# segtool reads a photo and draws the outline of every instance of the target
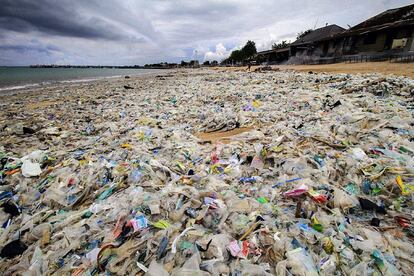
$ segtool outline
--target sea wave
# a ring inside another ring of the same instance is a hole
[[[123,77],[121,76],[107,76],[103,77],[99,77],[84,79],[76,79],[66,80],[52,81],[48,81],[37,83],[32,83],[19,85],[3,87],[0,87],[0,91],[9,91],[21,89],[31,88],[39,86],[49,85],[53,84],[68,83],[68,84],[73,83],[77,83],[90,82],[105,79],[109,79]]]
[[[125,76],[125,74],[121,74],[123,75],[103,76],[99,76],[91,78],[82,78],[76,79],[60,80],[46,81],[38,83],[34,83],[22,84],[10,86],[0,87],[0,92],[5,91],[13,92],[14,90],[18,90],[30,88],[47,85],[54,85],[62,83],[65,84],[77,83],[90,82],[106,79],[110,79],[121,78]],[[159,70],[154,70],[150,72],[141,72],[138,74],[130,74],[133,76],[139,76],[151,74],[159,73]],[[165,69],[164,72],[166,72]]]
[[[116,76],[106,76],[98,77],[83,79],[60,80],[58,81],[48,81],[37,83],[32,83],[19,85],[3,87],[0,87],[0,92],[3,91],[10,91],[23,89],[36,87],[41,86],[50,85],[54,85],[62,83],[64,84],[65,83],[69,84],[74,83],[79,83],[96,81],[104,79],[110,79],[123,77],[123,75],[118,75]]]
[[[46,83],[42,82],[44,83],[34,83],[21,85],[11,86],[4,87],[0,87],[0,91],[6,91],[22,89],[35,87],[38,86],[49,84],[50,83]]]

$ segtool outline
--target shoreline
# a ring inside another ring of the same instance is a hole
[[[373,74],[380,74],[386,76],[398,76],[414,78],[414,63],[401,63],[379,62],[365,62],[361,63],[342,63],[315,65],[271,65],[271,69],[283,71],[308,72],[311,71],[315,73],[336,74],[360,74],[364,75]],[[220,72],[247,72],[245,65],[241,67],[208,67],[196,69],[179,68],[167,69],[149,69],[152,70],[156,70],[156,72],[150,72],[134,75],[130,75],[126,74],[120,75],[95,77],[82,79],[74,79],[49,81],[38,83],[30,83],[21,85],[2,87],[0,87],[0,98],[12,94],[19,94],[23,91],[28,91],[55,86],[70,84],[80,84],[104,81],[110,81],[116,79],[122,79],[127,75],[133,78],[140,76],[150,76],[156,74],[168,74],[169,72],[193,70],[203,71],[204,70],[210,70]],[[255,65],[251,67],[251,73],[262,65]]]

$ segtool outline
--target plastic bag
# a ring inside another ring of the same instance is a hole
[[[353,207],[357,205],[358,203],[358,201],[355,196],[350,195],[343,191],[337,188],[334,188],[334,205],[336,208],[340,208],[345,210]]]
[[[296,248],[296,249],[289,251],[286,253],[287,259],[287,266],[291,268],[293,274],[309,276],[317,276],[318,274],[317,270],[311,257],[306,252],[303,248]]]

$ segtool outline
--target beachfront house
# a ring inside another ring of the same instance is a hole
[[[405,54],[414,51],[414,41],[413,37],[414,31],[414,4],[385,11],[355,26],[336,36],[334,39],[342,41],[337,48],[338,55],[363,55],[383,57],[388,55]]]
[[[259,52],[252,58],[257,64],[261,64],[265,63],[267,64],[280,63],[285,61],[288,60],[290,54],[290,50],[289,46],[281,49],[273,49]]]
[[[307,60],[315,57],[319,57],[324,54],[331,52],[334,45],[330,41],[334,35],[345,31],[345,29],[336,25],[330,25],[312,31],[304,36],[283,48],[264,51],[259,52],[255,55],[254,59],[257,63],[261,64],[265,63],[270,64],[285,62],[289,60],[296,61],[304,59]]]
[[[311,60],[323,56],[334,55],[336,51],[336,48],[338,41],[334,39],[335,35],[339,34],[345,31],[345,29],[337,25],[333,24],[314,30],[308,34],[290,44],[290,56],[302,60]]]
[[[306,35],[290,44],[286,47],[282,49],[275,49],[259,52],[254,57],[257,63],[266,63],[270,64],[286,62],[294,64],[313,63],[331,63],[345,61],[370,61],[392,59],[399,59],[409,61],[414,60],[414,4],[385,11],[346,30],[338,25],[333,24],[314,30]]]

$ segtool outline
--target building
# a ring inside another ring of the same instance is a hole
[[[414,42],[413,38],[414,24],[414,4],[398,8],[388,10],[377,15],[351,28],[335,37],[335,39],[341,41],[337,48],[338,55],[367,55],[384,54],[382,55],[401,53],[406,53],[414,50]]]
[[[345,61],[358,61],[382,60],[395,58],[405,60],[414,60],[414,4],[398,8],[388,10],[379,14],[352,27],[347,30],[335,24],[316,29],[282,49],[274,49],[260,52],[253,58],[259,63],[279,63],[287,61],[294,64],[309,63],[331,63]]]
[[[336,44],[334,39],[335,35],[342,33],[346,30],[338,25],[333,24],[317,29],[313,30],[313,31],[290,44],[290,56],[295,56],[299,57],[306,56],[310,57],[313,56],[325,56],[334,53],[335,51]]]
[[[264,51],[259,52],[255,55],[254,60],[258,63],[268,63],[268,64],[285,62],[286,61],[293,58],[294,61],[296,57],[297,58],[306,59],[315,56],[320,56],[330,50],[334,47],[330,42],[333,36],[346,30],[340,26],[334,25],[330,25],[312,31],[299,39],[283,48],[279,49],[275,49]],[[329,47],[325,46],[326,43]]]
[[[288,60],[288,59],[290,55],[290,50],[289,46],[281,49],[274,49],[258,52],[253,58],[254,61],[259,64],[265,63],[269,64],[274,63],[279,63]]]

